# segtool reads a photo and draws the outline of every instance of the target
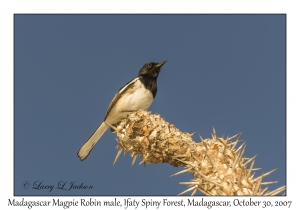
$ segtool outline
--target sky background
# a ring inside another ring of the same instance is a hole
[[[189,181],[192,177],[190,173],[173,177],[169,176],[183,169],[164,164],[138,166],[140,158],[132,168],[129,154],[120,157],[116,165],[112,166],[116,153],[116,136],[109,131],[105,133],[86,160],[80,161],[76,152],[103,120],[108,106],[116,91],[127,82],[136,76],[143,64],[150,61],[159,62],[167,60],[158,78],[158,94],[149,110],[160,115],[183,131],[197,133],[193,139],[199,142],[198,134],[205,138],[210,137],[214,125],[218,136],[230,136],[242,132],[241,139],[247,141],[245,156],[250,157],[258,154],[255,166],[263,169],[257,175],[277,168],[279,169],[263,181],[280,181],[270,186],[271,190],[286,184],[286,15],[14,15],[14,195],[175,195],[187,189],[185,185],[179,185],[180,181]],[[30,182],[32,186],[35,181],[56,187],[60,181],[73,182],[93,186],[93,189],[68,191],[56,189],[24,189],[23,184]]]

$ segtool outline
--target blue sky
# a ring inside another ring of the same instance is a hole
[[[85,161],[80,161],[76,154],[78,150],[104,118],[106,110],[116,91],[127,82],[136,76],[143,63],[150,61],[159,62],[169,60],[163,67],[158,79],[158,93],[150,109],[154,113],[158,113],[168,121],[176,125],[181,131],[196,132],[193,139],[199,142],[198,134],[205,138],[210,137],[214,126],[219,136],[229,136],[242,132],[241,140],[247,140],[246,156],[251,157],[258,154],[255,166],[263,169],[258,174],[277,168],[279,169],[263,181],[280,181],[268,188],[271,190],[286,184],[286,15],[14,15],[14,195],[175,195],[185,190],[186,186],[177,183],[193,178],[189,173],[170,178],[169,176],[182,169],[173,167],[166,164],[132,166],[129,154],[120,157],[116,165],[112,166],[117,151],[115,147],[117,143],[114,134],[107,131]],[[24,189],[23,184],[28,181],[32,184],[37,181],[45,185],[57,185],[60,181],[81,183],[94,187],[89,190],[72,190]]]

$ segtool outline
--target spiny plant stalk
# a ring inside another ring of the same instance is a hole
[[[130,153],[133,158],[132,165],[134,164],[137,157],[140,156],[142,160],[140,164],[145,163],[149,164],[168,163],[175,167],[181,166],[185,169],[172,175],[173,176],[185,173],[192,173],[194,178],[190,181],[180,183],[188,186],[188,189],[177,195],[181,195],[190,192],[193,196],[198,190],[205,195],[252,195],[277,195],[286,189],[285,185],[272,191],[268,191],[268,186],[277,182],[262,182],[262,179],[277,169],[264,173],[257,177],[254,177],[254,172],[260,169],[254,167],[256,156],[249,158],[244,157],[246,146],[245,142],[238,146],[241,134],[237,134],[231,137],[217,137],[215,129],[213,128],[212,138],[203,139],[200,135],[201,142],[195,142],[192,138],[192,134],[186,132],[182,132],[172,124],[167,122],[158,114],[151,114],[151,112],[140,110],[133,113],[126,118],[115,128],[115,132],[118,138],[117,153],[114,163],[116,163],[122,151]]]

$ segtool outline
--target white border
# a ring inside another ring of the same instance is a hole
[[[287,197],[280,198],[280,200],[292,200],[293,203],[290,209],[296,209],[300,206],[298,201],[299,197],[297,192],[300,186],[297,177],[299,172],[299,154],[298,150],[299,146],[298,132],[299,126],[298,119],[300,119],[299,112],[299,72],[300,38],[299,28],[300,24],[299,11],[297,5],[297,1],[260,0],[244,1],[226,1],[222,0],[214,1],[191,1],[187,0],[183,1],[164,1],[160,0],[144,1],[133,0],[121,1],[92,1],[88,0],[82,1],[66,1],[58,0],[46,1],[30,0],[24,1],[18,0],[12,1],[2,0],[0,4],[1,15],[0,22],[1,29],[0,38],[0,96],[1,100],[0,107],[0,119],[1,163],[1,185],[0,195],[1,201],[0,206],[7,207],[9,198],[13,200],[13,90],[13,14],[18,13],[107,13],[148,13],[152,14],[157,13],[193,13],[202,14],[209,13],[218,14],[235,13],[242,14],[247,13],[251,14],[256,13],[276,13],[287,14],[287,118],[287,155],[288,165],[287,169],[288,173],[287,180],[288,192]],[[26,200],[51,200],[57,198],[64,200],[72,200],[74,197],[25,197]],[[260,198],[257,200],[279,200],[279,197],[266,198]],[[108,197],[94,197],[98,200],[110,199]],[[211,198],[209,200],[226,200],[227,198]],[[178,197],[167,197],[170,199],[178,199]],[[19,201],[23,197],[14,197]],[[119,196],[119,200],[125,199]],[[162,199],[159,196],[154,199]],[[80,200],[79,196],[74,198]],[[143,199],[141,196],[136,199]],[[80,209],[86,209],[81,206]]]

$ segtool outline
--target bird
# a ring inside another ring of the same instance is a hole
[[[102,136],[106,131],[109,127],[113,131],[114,126],[118,124],[122,120],[126,118],[131,113],[140,109],[147,110],[151,105],[156,95],[157,91],[157,78],[160,72],[161,67],[168,61],[166,60],[160,63],[152,62],[148,62],[143,65],[138,74],[138,76],[133,79],[120,88],[113,98],[109,105],[105,116],[103,121],[94,132],[83,145],[82,145],[77,154],[81,161],[87,158],[91,151]]]

